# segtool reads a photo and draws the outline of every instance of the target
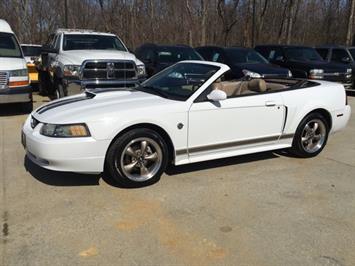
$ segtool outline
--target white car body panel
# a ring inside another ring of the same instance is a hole
[[[143,92],[124,90],[109,92],[97,93],[95,97],[56,107],[51,110],[50,105],[61,103],[63,99],[49,104],[46,111],[41,112],[41,108],[33,112],[28,118],[23,128],[26,139],[26,147],[29,157],[43,167],[54,170],[77,172],[102,172],[107,151],[113,139],[121,132],[132,126],[143,124],[153,125],[164,130],[171,140],[175,152],[174,164],[179,165],[188,163],[290,147],[297,127],[302,119],[311,111],[322,108],[332,116],[332,132],[339,131],[345,127],[349,119],[351,111],[349,106],[345,104],[345,90],[340,84],[320,81],[318,86],[306,88],[231,98],[216,103],[208,102],[194,102],[203,91],[225,72],[229,70],[228,66],[218,63],[195,61],[185,61],[178,64],[189,62],[219,66],[219,70],[209,79],[186,101],[174,101]],[[91,137],[83,138],[54,138],[41,135],[40,130],[44,123],[65,124],[86,123],[91,133]],[[31,116],[41,122],[33,130],[31,124]],[[64,101],[83,97],[83,94],[65,98]],[[178,123],[184,124],[181,130],[177,127]]]

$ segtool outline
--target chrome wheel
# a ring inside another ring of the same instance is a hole
[[[320,150],[323,146],[325,142],[327,133],[327,130],[325,125],[324,122],[319,119],[314,119],[309,121],[308,121],[303,130],[303,131],[301,135],[301,141],[303,149],[308,153],[314,153]]]
[[[122,154],[118,155],[120,166],[124,175],[131,180],[137,182],[141,182],[146,181],[152,178],[159,170],[162,164],[162,150],[157,142],[150,138],[138,138],[129,142],[123,150]],[[118,162],[116,160],[116,168],[118,168],[117,165]]]

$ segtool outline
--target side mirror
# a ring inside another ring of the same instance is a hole
[[[227,95],[224,91],[217,89],[215,89],[211,91],[207,96],[208,100],[210,100],[214,102],[217,102],[227,99]]]

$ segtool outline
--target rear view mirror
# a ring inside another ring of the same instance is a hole
[[[275,61],[280,62],[284,62],[284,57],[282,56],[277,56],[275,59]]]
[[[57,53],[59,52],[58,49],[50,47],[51,46],[43,46],[42,49],[42,53]]]
[[[345,57],[340,60],[345,63],[350,63],[351,61],[349,57]]]
[[[214,102],[217,102],[227,99],[227,95],[224,91],[217,89],[215,89],[211,91],[207,96],[208,99]]]

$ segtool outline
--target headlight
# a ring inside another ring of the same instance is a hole
[[[28,70],[26,67],[25,69],[21,69],[9,71],[9,87],[13,87],[26,86],[29,84]]]
[[[309,78],[312,79],[322,79],[323,77],[324,70],[322,69],[311,69],[309,72]]]
[[[146,75],[146,73],[145,66],[143,65],[138,65],[137,68],[138,76],[141,77]]]
[[[252,78],[262,78],[262,75],[258,73],[254,72],[244,69],[243,71],[242,69],[242,73],[246,76]]]
[[[347,73],[350,74],[348,73],[352,73],[352,69],[347,69]]]
[[[9,71],[9,77],[25,77],[23,76],[27,77],[28,75],[28,70],[26,67],[25,69],[21,69]]]
[[[79,75],[80,70],[80,66],[76,65],[65,65],[63,70],[64,74],[64,76],[69,77],[78,77]]]
[[[48,124],[44,124],[41,129],[40,132],[42,135],[50,137],[60,137],[64,138],[69,137],[87,137],[91,136],[88,127],[84,124],[80,124],[60,125]]]
[[[288,73],[288,77],[290,77],[291,79],[292,75],[292,73],[289,69]]]

